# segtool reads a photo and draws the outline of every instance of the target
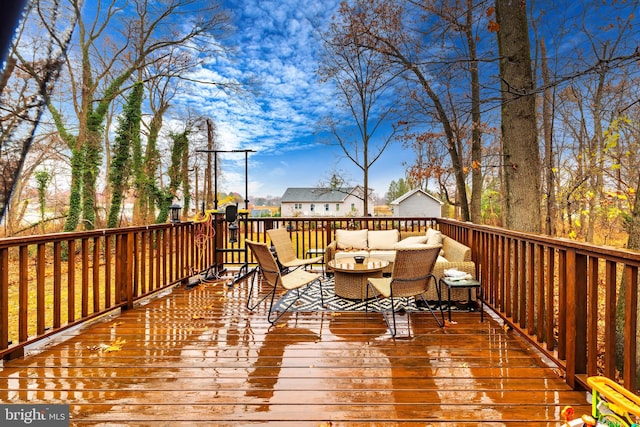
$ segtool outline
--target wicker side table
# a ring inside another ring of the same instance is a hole
[[[388,265],[388,261],[372,258],[366,258],[362,264],[357,264],[353,258],[344,258],[346,259],[333,260],[329,261],[329,266],[334,270],[335,288],[335,295],[349,299],[356,299],[365,300],[367,295],[367,278],[372,277],[382,277],[383,271]],[[370,299],[375,295],[369,295]]]

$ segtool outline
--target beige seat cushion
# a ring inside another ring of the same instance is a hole
[[[335,259],[338,260],[349,258],[353,258],[355,256],[360,255],[365,256],[369,256],[369,252],[365,250],[361,250],[359,251],[340,251],[335,253]]]
[[[392,264],[395,260],[396,252],[395,250],[373,250],[368,253],[370,257],[382,260],[387,261]]]

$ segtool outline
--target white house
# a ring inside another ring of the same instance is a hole
[[[445,204],[421,189],[418,188],[410,191],[390,203],[394,217],[442,217],[442,206]]]
[[[364,203],[363,199],[364,189],[360,186],[338,189],[326,188],[287,188],[281,199],[281,215],[284,217],[303,216],[363,216],[364,208]],[[369,214],[373,215],[374,203],[370,191],[368,208]]]

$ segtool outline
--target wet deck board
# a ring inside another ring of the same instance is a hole
[[[513,425],[558,426],[564,405],[573,405],[577,413],[590,412],[585,393],[570,390],[554,369],[527,346],[526,342],[488,315],[481,324],[478,313],[453,312],[454,323],[440,329],[429,313],[399,314],[401,339],[391,338],[379,313],[289,313],[274,327],[269,324],[263,307],[250,314],[244,307],[247,288],[241,284],[229,289],[221,285],[202,285],[192,289],[176,288],[171,294],[95,324],[59,343],[34,352],[24,358],[5,363],[0,372],[1,401],[13,403],[69,403],[73,426],[122,425],[176,426],[235,425],[319,426],[329,422],[336,425]]]

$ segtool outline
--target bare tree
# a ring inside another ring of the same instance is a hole
[[[24,36],[24,32],[29,28],[38,27],[38,20],[34,16],[32,4],[26,9],[24,17],[18,27],[0,77],[0,219],[3,218],[11,196],[14,192],[18,177],[35,137],[35,133],[48,98],[58,77],[62,63],[61,57],[65,55],[75,24],[74,16],[65,12],[55,1],[42,16],[46,17],[50,27],[56,29],[57,38],[41,34]]]
[[[350,8],[344,7],[344,14],[349,16],[352,34],[357,35],[359,44],[383,55],[408,82],[406,95],[400,101],[407,106],[407,120],[411,125],[426,128],[425,132],[430,134],[441,133],[455,179],[455,204],[459,206],[462,219],[467,221],[471,219],[470,206],[466,182],[470,170],[473,176],[472,196],[478,198],[475,208],[480,209],[479,200],[482,188],[481,171],[481,141],[479,67],[479,56],[475,47],[479,21],[474,19],[474,2],[402,1],[358,0]],[[468,91],[462,90],[457,83],[468,84]],[[430,138],[417,138],[416,141],[426,141]],[[457,40],[458,36],[463,40],[460,44]],[[470,107],[467,100],[472,99]]]
[[[72,153],[72,177],[69,216],[64,230],[74,230],[82,217],[85,228],[93,228],[96,224],[96,206],[95,202],[96,182],[100,168],[105,117],[111,104],[127,82],[140,69],[154,61],[161,61],[173,46],[179,45],[186,49],[203,51],[209,49],[215,51],[218,47],[214,34],[222,34],[228,29],[228,17],[215,2],[207,2],[196,8],[191,0],[173,0],[161,3],[138,0],[120,7],[115,1],[98,1],[95,5],[95,15],[91,18],[83,16],[80,0],[68,0],[67,6],[78,19],[78,56],[65,54],[64,61],[69,79],[68,91],[71,95],[75,120],[69,121],[53,100],[49,99],[48,106],[61,136],[67,143]],[[46,9],[38,2],[42,23],[53,38],[60,44],[55,28],[50,25],[45,16]],[[120,36],[108,35],[120,31]]]
[[[328,117],[325,123],[348,159],[363,171],[363,189],[364,215],[369,215],[369,169],[380,157],[393,140],[395,128],[392,122],[393,116],[393,105],[388,96],[393,88],[394,77],[390,65],[383,56],[376,52],[362,47],[357,38],[357,34],[352,33],[348,20],[348,9],[343,5],[338,19],[332,23],[330,30],[325,36],[323,44],[324,52],[319,72],[322,79],[334,81],[339,96],[348,113],[354,120],[355,126],[346,126],[340,118]]]

